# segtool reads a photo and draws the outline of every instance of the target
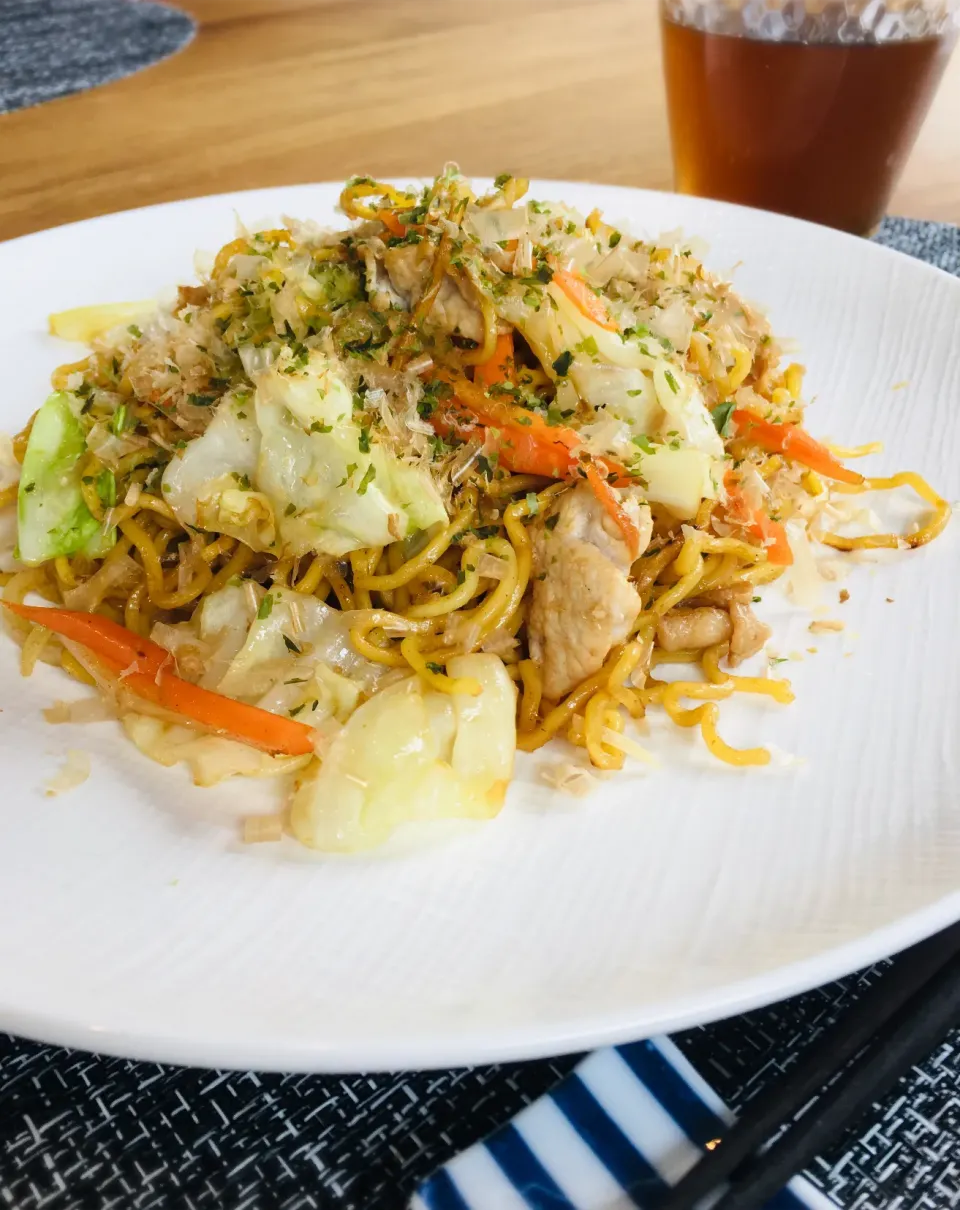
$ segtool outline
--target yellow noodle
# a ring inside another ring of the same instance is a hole
[[[129,594],[124,605],[124,623],[128,629],[145,636],[149,635],[150,625],[150,619],[143,607],[148,604],[149,599],[146,584],[137,585]]]
[[[385,604],[397,612],[404,612],[410,604],[410,590],[405,584],[393,589],[380,589],[380,593],[389,593],[393,600],[385,600]],[[396,573],[404,563],[403,543],[395,542],[387,550],[389,572]]]
[[[77,587],[78,581],[68,558],[64,556],[58,556],[53,561],[55,574],[62,591],[63,590]]]
[[[315,556],[307,570],[294,585],[295,591],[305,595],[313,595],[317,593],[324,578],[325,563],[321,556]]]
[[[518,732],[523,733],[532,732],[536,727],[542,696],[542,678],[539,667],[534,660],[529,658],[520,661],[518,667],[522,685],[518,713]]]
[[[753,766],[763,766],[769,764],[771,759],[769,751],[763,748],[735,749],[722,740],[717,732],[719,709],[714,703],[708,703],[699,708],[701,715],[700,723],[702,736],[710,752],[721,761],[738,767]]]
[[[805,368],[797,363],[791,363],[787,367],[783,375],[784,386],[793,401],[799,401],[801,396],[803,380],[805,373]]]
[[[502,538],[485,539],[486,549],[507,563],[507,570],[495,588],[476,609],[462,615],[474,634],[474,640],[470,644],[470,650],[476,649],[484,639],[512,614],[519,604],[526,587],[525,583],[521,586],[518,551],[512,543]],[[529,557],[526,567],[529,573]]]
[[[469,527],[475,512],[475,496],[474,494],[455,516],[451,522],[432,538],[420,552],[406,561],[397,571],[385,576],[365,574],[355,587],[367,590],[392,590],[408,584],[422,570],[429,565],[436,562],[448,548],[455,537]]]
[[[869,478],[856,491],[891,490],[907,485],[933,507],[934,515],[930,522],[911,534],[898,535],[890,533],[865,535],[851,538],[830,532],[817,532],[812,535],[819,541],[836,549],[849,551],[857,549],[900,548],[904,543],[913,548],[920,547],[935,539],[945,528],[951,516],[951,507],[918,473],[907,471],[889,477]],[[850,492],[846,485],[837,484],[835,489]]]
[[[242,543],[238,543],[226,564],[215,574],[207,588],[208,595],[220,590],[235,577],[239,577],[253,561],[256,553]]]
[[[52,637],[52,632],[44,627],[32,624],[21,649],[20,670],[22,676],[27,677],[31,676],[38,660]]]
[[[474,677],[451,677],[428,666],[428,662],[420,650],[418,636],[408,635],[401,640],[400,649],[404,658],[428,687],[449,694],[465,694],[471,696],[479,696],[482,691],[482,686]]]
[[[660,618],[681,601],[694,593],[699,584],[702,572],[703,562],[702,556],[697,552],[696,561],[691,570],[684,575],[670,588],[653,599],[652,612]]]
[[[662,699],[662,704],[673,722],[682,727],[700,726],[704,741],[713,755],[726,763],[741,766],[764,765],[770,762],[770,754],[766,749],[758,748],[740,750],[730,747],[717,734],[716,726],[719,712],[714,700],[729,697],[735,689],[731,678],[727,678],[720,684],[705,684],[701,682],[674,682],[664,688]],[[704,705],[690,709],[684,708],[680,700],[685,697],[704,700]]]
[[[601,691],[593,695],[587,703],[584,715],[584,739],[586,748],[592,762],[596,767],[609,770],[621,769],[625,758],[622,752],[605,744],[602,738],[604,727],[610,727],[614,730],[622,730],[622,720],[618,712],[611,708],[612,700],[609,694]]]
[[[843,446],[828,442],[824,443],[826,447],[835,458],[842,460],[854,459],[882,452],[884,447],[883,442],[875,441],[856,446]]]
[[[470,602],[480,590],[480,578],[478,567],[484,546],[477,544],[464,550],[461,558],[460,583],[445,595],[428,600],[423,603],[409,606],[406,612],[408,617],[417,618],[437,617],[457,611]]]
[[[96,685],[95,679],[70,651],[63,649],[60,656],[61,666],[68,674],[80,683],[90,686]]]
[[[733,395],[749,375],[753,360],[752,354],[746,347],[737,345],[733,350],[733,364],[723,377],[716,380],[716,386],[722,399]]]
[[[745,677],[725,672],[719,668],[719,661],[727,655],[728,649],[727,644],[721,644],[703,651],[701,662],[709,681],[715,684],[733,683],[734,691],[766,695],[783,704],[789,704],[795,700],[789,681],[762,677]]]
[[[348,611],[356,608],[355,599],[347,583],[336,566],[331,566],[327,571],[327,577],[336,596],[341,610]]]
[[[490,497],[499,497],[518,494],[522,492],[535,491],[543,487],[543,476],[528,474],[516,474],[500,479],[494,479],[484,485],[484,493]]]

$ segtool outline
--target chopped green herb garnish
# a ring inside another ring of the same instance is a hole
[[[368,453],[370,449],[370,429],[366,425],[360,428],[359,441],[359,450],[363,453]]]
[[[664,376],[671,390],[675,393],[679,393],[679,385],[674,375],[671,370],[668,369],[664,371]]]
[[[115,507],[117,500],[117,490],[116,479],[112,471],[104,469],[96,478],[96,490],[99,498],[106,507]]]
[[[267,593],[261,602],[256,615],[257,620],[264,620],[268,618],[272,612],[274,601],[272,594]]]
[[[712,418],[717,432],[723,437],[730,437],[732,433],[732,413],[737,405],[732,401],[727,401],[717,405],[710,409]]]
[[[295,654],[301,654],[301,647],[291,639],[287,635],[283,635],[283,641],[288,650]]]
[[[613,248],[617,246],[621,240],[622,236],[619,231],[614,231],[609,238],[609,247]]]
[[[127,328],[128,333],[136,338],[140,338],[142,336],[142,332],[138,325],[134,324],[130,324]]]
[[[109,428],[114,435],[120,436],[126,427],[128,413],[127,404],[120,404],[116,409],[110,421]]]
[[[376,474],[376,470],[372,462],[368,467],[357,489],[358,495],[365,495],[369,485],[374,479]]]
[[[284,515],[288,517],[294,515],[297,511],[296,505],[292,502],[289,502],[285,509]]]
[[[636,435],[631,438],[632,443],[640,448],[645,454],[652,454],[655,452],[652,444],[646,435]]]
[[[551,531],[555,528],[559,521],[559,514],[554,514],[546,519],[545,524],[546,528]]]
[[[434,662],[427,662],[426,667],[431,673],[443,675],[444,673],[444,669],[442,665]]]
[[[565,377],[568,373],[574,359],[572,354],[569,350],[565,350],[552,362],[552,367],[559,377]]]

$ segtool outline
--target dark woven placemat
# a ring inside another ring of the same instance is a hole
[[[85,90],[126,76],[168,57],[188,43],[196,30],[189,15],[152,0],[0,0],[0,114]]]
[[[84,1054],[0,1036],[0,1205],[18,1210],[215,1208],[221,1210],[400,1210],[415,1185],[440,1164],[505,1121],[565,1075],[577,1058],[430,1073],[333,1077],[228,1073],[141,1064]],[[846,1210],[947,1210],[960,1204],[960,1030],[815,1164],[808,1175]],[[878,967],[766,1009],[677,1036],[676,1041],[725,1099],[736,1108],[744,1104],[776,1073],[801,1059],[805,1048],[875,976]],[[943,225],[894,219],[885,221],[877,239],[960,274],[960,230]]]

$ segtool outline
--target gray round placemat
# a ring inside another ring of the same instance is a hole
[[[936,266],[949,273],[960,276],[960,227],[947,223],[892,216],[885,219],[874,237],[874,241]]]
[[[454,1154],[487,1135],[566,1075],[576,1058],[445,1071],[333,1077],[213,1071],[138,1063],[81,1053],[0,1035],[0,1205],[23,1210],[168,1210],[402,1210],[415,1185]],[[812,1165],[808,1175],[845,1210],[955,1210],[960,1204],[960,1028]],[[740,1108],[783,1069],[800,1062],[809,1043],[868,986],[879,968],[875,968],[760,1011],[680,1034],[675,1040],[728,1103]],[[876,240],[960,274],[960,229],[896,218],[885,220]]]
[[[195,34],[195,23],[187,14],[152,0],[0,0],[0,114],[102,85],[152,65],[183,48]]]

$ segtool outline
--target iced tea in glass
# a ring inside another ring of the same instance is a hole
[[[864,235],[878,224],[936,90],[956,39],[958,0],[661,0],[664,69],[677,189],[682,192],[723,199],[793,215]]]

